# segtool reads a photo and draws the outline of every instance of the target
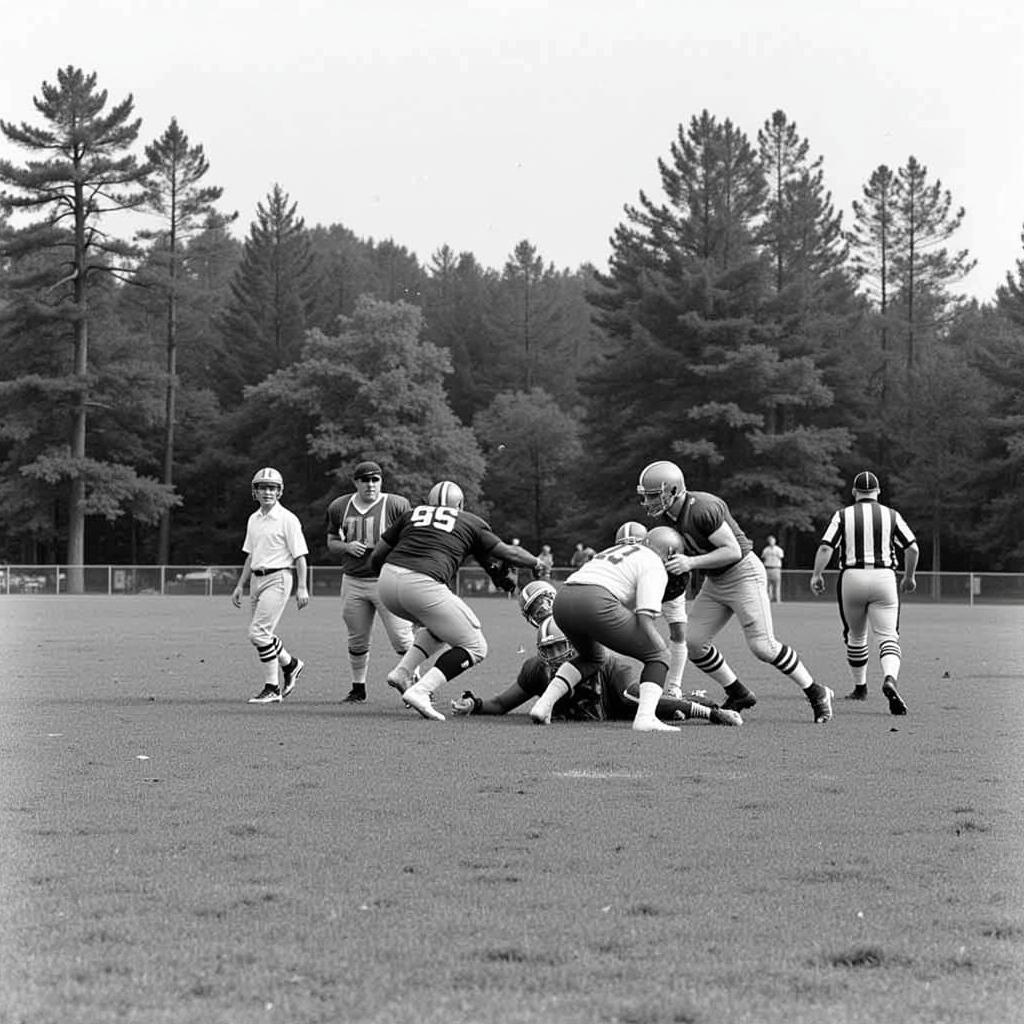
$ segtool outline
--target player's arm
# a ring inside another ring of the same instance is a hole
[[[823,574],[832,557],[834,549],[831,544],[822,541],[817,550],[810,582],[810,590],[817,595],[825,592],[825,583]]]
[[[728,524],[724,522],[708,535],[708,542],[714,547],[711,551],[693,556],[674,554],[665,563],[669,572],[675,574],[697,570],[725,568],[738,562],[742,557],[742,551],[738,539]]]
[[[295,558],[294,566],[296,574],[296,599],[298,607],[300,610],[307,606],[309,602],[308,583],[308,563],[306,555],[301,555]]]
[[[451,705],[453,713],[457,715],[503,715],[508,713],[544,691],[549,681],[550,674],[539,657],[531,657],[524,662],[520,669],[516,682],[494,697],[486,699],[478,698],[471,690],[464,691],[461,697],[452,700]]]
[[[251,555],[247,555],[235,587],[232,593],[232,601],[235,607],[240,607],[243,593],[251,577]]]
[[[916,590],[916,580],[915,575],[919,557],[919,549],[916,541],[904,549],[904,571],[901,583],[901,588],[904,592],[911,593]]]

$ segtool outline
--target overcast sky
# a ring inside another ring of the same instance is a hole
[[[113,104],[131,93],[143,123],[139,148],[163,133],[173,115],[211,161],[207,183],[224,187],[223,210],[238,210],[240,238],[275,182],[288,193],[308,225],[342,223],[362,238],[393,239],[427,261],[441,244],[473,252],[483,265],[498,268],[524,237],[560,269],[607,261],[609,236],[641,189],[660,197],[656,160],[666,156],[679,126],[704,109],[734,122],[752,138],[775,109],[782,109],[824,162],[826,183],[849,226],[851,205],[877,165],[899,168],[913,154],[968,212],[955,246],[969,248],[979,262],[963,290],[986,301],[1024,253],[1024,4],[1017,0],[773,0],[547,0],[475,0],[251,0],[230,5],[220,0],[48,0],[20,5],[16,32],[8,13],[0,47],[0,118],[42,125],[31,100],[69,63],[95,73]],[[23,164],[27,155],[0,137],[0,155]]]

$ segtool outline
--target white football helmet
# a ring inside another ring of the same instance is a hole
[[[431,487],[426,500],[426,505],[449,507],[462,510],[464,502],[464,495],[462,489],[454,482],[445,480],[437,483]]]
[[[637,489],[641,504],[649,516],[656,517],[669,509],[677,498],[685,493],[685,481],[682,471],[676,464],[666,461],[657,461],[647,465],[641,472]]]
[[[538,654],[543,662],[550,668],[555,669],[563,663],[575,656],[576,652],[555,621],[552,615],[540,623],[537,635],[537,646]]]
[[[552,605],[557,592],[555,588],[551,583],[541,580],[535,580],[526,584],[519,593],[519,605],[521,613],[530,624],[537,627],[552,614]]]
[[[644,541],[645,545],[657,553],[663,562],[673,555],[679,553],[683,553],[684,542],[682,536],[673,528],[666,526],[658,526],[648,532]]]
[[[615,544],[643,543],[648,531],[644,525],[635,521],[627,521],[620,525],[617,530],[615,536]]]
[[[279,497],[283,494],[284,484],[282,475],[275,469],[271,467],[264,467],[257,471],[251,482],[251,492],[254,500],[258,500],[257,489],[258,486],[275,486],[277,489],[277,496]]]

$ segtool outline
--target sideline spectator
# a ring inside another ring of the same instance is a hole
[[[768,535],[766,544],[761,553],[761,558],[766,570],[766,581],[769,600],[781,604],[782,570],[782,565],[785,555],[784,549],[777,545],[774,535]]]

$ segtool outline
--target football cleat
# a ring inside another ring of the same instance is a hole
[[[907,707],[897,690],[896,685],[896,681],[890,676],[886,676],[883,682],[882,688],[882,692],[888,701],[890,713],[895,716],[902,716],[907,714]]]
[[[281,702],[282,698],[279,689],[275,686],[267,684],[259,693],[248,699],[248,703],[253,704],[265,704]]]
[[[293,663],[291,667],[286,667],[282,669],[283,681],[281,692],[282,699],[288,697],[296,685],[299,676],[305,666],[304,662],[300,659],[294,658]]]
[[[814,720],[815,724],[824,724],[832,720],[833,716],[833,705],[834,691],[828,687],[823,687],[824,692],[822,697],[810,700],[814,714]]]

